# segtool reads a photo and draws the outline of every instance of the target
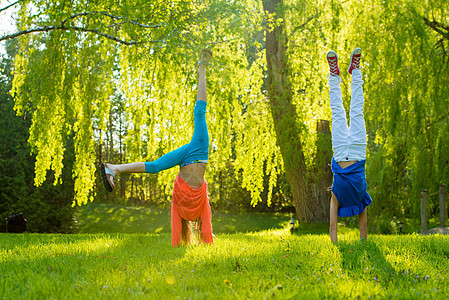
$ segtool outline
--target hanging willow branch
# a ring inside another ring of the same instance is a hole
[[[296,33],[299,29],[300,30],[304,29],[307,25],[309,23],[314,19],[318,18],[321,14],[322,13],[317,10],[315,15],[310,16],[304,23],[299,25],[294,28],[291,32],[292,35]]]
[[[15,5],[21,1],[19,0],[5,7],[0,9],[0,13],[1,12]]]
[[[26,30],[18,32],[13,34],[7,35],[1,38],[0,37],[0,41],[12,39],[17,37],[23,35],[29,34],[35,32],[46,32],[56,30],[71,30],[87,32],[93,33],[126,45],[132,45],[141,43],[143,42],[130,41],[130,42],[122,40],[114,36],[109,35],[100,31],[96,29],[89,29],[81,27],[73,26],[62,26],[47,26],[36,28]],[[148,41],[151,42],[162,42],[160,41]]]
[[[98,14],[109,17],[116,20],[124,20],[120,23],[130,23],[137,26],[145,28],[159,28],[162,26],[159,24],[143,24],[129,19],[125,17],[117,16],[111,14],[106,12],[96,11],[91,12],[86,12],[74,14],[70,16],[64,20],[58,25],[46,26],[40,27],[24,30],[11,34],[6,35],[0,38],[0,42],[36,32],[47,32],[49,31],[60,30],[79,31],[92,33],[106,38],[125,45],[132,45],[144,43],[160,43],[165,41],[163,40],[147,41],[143,42],[133,41],[126,41],[119,38],[115,36],[102,32],[97,29],[91,29],[83,27],[77,26],[65,25],[68,21],[79,17],[91,15],[98,15]]]
[[[442,35],[443,39],[449,40],[449,26],[445,26],[442,24],[434,20],[435,21],[431,21],[425,17],[423,17],[423,19],[426,25],[430,27],[435,31],[441,35]]]
[[[65,23],[69,20],[74,19],[78,17],[92,15],[103,15],[111,18],[117,20],[124,20],[126,21],[122,23],[130,23],[136,25],[140,27],[149,28],[158,28],[162,26],[159,24],[151,25],[147,24],[143,24],[129,19],[125,17],[117,16],[111,14],[107,12],[99,11],[93,11],[91,12],[85,12],[74,14],[70,16],[61,22],[61,25],[65,25]]]

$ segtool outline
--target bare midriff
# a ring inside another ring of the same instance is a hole
[[[187,184],[193,188],[200,188],[202,185],[204,181],[204,177],[206,169],[207,163],[193,163],[195,164],[190,164],[180,168],[179,174],[180,178],[184,180]]]
[[[342,169],[343,169],[350,166],[351,165],[357,162],[358,161],[342,161],[338,162],[338,163]]]

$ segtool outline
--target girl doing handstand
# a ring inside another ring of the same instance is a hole
[[[179,165],[180,169],[174,183],[171,207],[171,220],[172,229],[171,238],[173,247],[182,244],[189,244],[191,240],[191,230],[189,221],[197,220],[200,228],[200,240],[206,243],[213,244],[213,239],[211,221],[211,211],[207,191],[207,184],[204,178],[209,152],[209,138],[205,116],[207,103],[206,74],[206,67],[213,54],[210,50],[204,49],[201,53],[198,65],[199,79],[196,104],[194,110],[194,132],[190,143],[168,153],[153,162],[139,162],[127,164],[115,165],[106,163],[101,165],[101,170],[104,186],[109,192],[115,188],[114,179],[119,173],[156,173]]]
[[[366,147],[367,143],[366,132],[363,110],[364,101],[363,92],[363,80],[360,68],[361,48],[355,48],[351,55],[348,72],[352,75],[350,114],[350,126],[347,125],[346,113],[343,103],[340,85],[341,81],[337,54],[333,51],[327,52],[327,59],[330,68],[329,83],[330,106],[332,111],[332,143],[334,154],[331,165],[334,177],[331,189],[330,212],[330,237],[332,242],[337,243],[337,215],[341,217],[358,216],[361,240],[367,240],[367,207],[372,201],[367,191],[365,175]]]

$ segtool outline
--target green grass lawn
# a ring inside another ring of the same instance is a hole
[[[361,243],[358,238],[358,230],[343,227],[339,228],[339,244],[332,244],[323,226],[301,226],[297,234],[291,235],[287,227],[282,227],[286,217],[271,216],[270,229],[247,230],[261,225],[250,226],[251,215],[247,216],[246,224],[238,220],[246,214],[222,215],[224,226],[214,224],[216,237],[214,245],[200,245],[172,248],[166,225],[156,219],[169,217],[162,212],[151,222],[139,225],[139,221],[128,221],[124,211],[132,208],[115,208],[111,206],[109,210],[120,212],[110,217],[125,222],[124,229],[149,227],[154,232],[159,228],[162,233],[105,233],[64,235],[60,234],[0,234],[0,299],[65,299],[89,299],[93,298],[132,299],[317,299],[329,298],[364,299],[371,297],[403,299],[426,298],[449,299],[449,236],[389,235],[370,235],[367,242]],[[87,221],[82,219],[82,213],[78,217],[81,228],[89,228]],[[253,221],[257,223],[271,215],[257,215]],[[233,228],[227,227],[225,223],[236,223]],[[223,231],[236,233],[216,233],[219,228]],[[108,209],[98,205],[95,209]],[[146,222],[146,218],[141,217],[140,222]]]
[[[83,233],[170,233],[170,210],[153,207],[144,207],[122,206],[107,204],[90,203],[81,207],[76,214],[77,226],[78,232]],[[290,220],[289,214],[257,213],[240,213],[220,212],[212,211],[213,230],[215,234],[224,233],[246,232],[284,228]],[[322,229],[326,230],[323,226]]]

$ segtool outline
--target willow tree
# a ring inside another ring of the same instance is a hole
[[[210,100],[208,106],[208,117],[212,143],[207,181],[212,182],[214,172],[228,167],[230,158],[234,168],[243,172],[242,186],[251,190],[254,205],[259,201],[265,173],[270,175],[270,193],[280,171],[281,158],[273,139],[273,125],[265,99],[261,93],[263,83],[264,53],[249,55],[247,49],[260,47],[252,36],[261,31],[261,5],[253,1],[210,1],[202,5],[189,1],[177,1],[78,3],[51,1],[20,1],[18,32],[1,38],[0,40],[18,38],[20,47],[15,63],[13,93],[17,113],[21,115],[32,114],[32,125],[29,141],[37,158],[35,183],[40,186],[48,169],[54,171],[57,184],[61,174],[65,140],[74,133],[76,160],[72,171],[75,182],[76,202],[83,203],[93,199],[92,188],[95,175],[94,145],[97,134],[105,131],[112,98],[122,94],[127,121],[126,154],[125,161],[149,161],[188,142],[193,130],[192,108],[195,102],[196,84],[196,65],[199,50],[204,47],[213,47],[215,52],[213,66],[208,76]],[[170,191],[175,169],[160,173],[158,180]]]
[[[94,146],[99,130],[105,130],[112,98],[121,94],[126,117],[125,161],[151,160],[188,142],[191,136],[196,88],[196,65],[199,50],[205,46],[214,49],[214,61],[208,73],[208,122],[211,138],[210,164],[206,180],[213,186],[215,174],[231,166],[240,172],[242,186],[250,191],[253,205],[259,201],[266,176],[270,195],[279,174],[286,172],[293,190],[298,213],[303,221],[323,220],[327,212],[324,188],[329,180],[320,178],[328,169],[318,170],[330,153],[320,153],[319,149],[329,149],[329,143],[322,145],[316,127],[318,119],[331,120],[328,100],[326,51],[333,48],[344,59],[356,45],[363,48],[366,102],[365,113],[368,132],[367,178],[370,192],[375,197],[373,206],[380,212],[383,208],[412,207],[411,196],[419,189],[447,179],[447,101],[448,90],[446,16],[449,8],[445,1],[404,1],[399,4],[379,0],[362,5],[357,1],[260,1],[252,0],[230,1],[209,0],[201,4],[190,1],[174,1],[82,3],[21,1],[17,33],[0,39],[17,38],[21,48],[15,62],[13,93],[18,114],[32,114],[33,119],[29,142],[37,155],[36,184],[43,182],[46,170],[54,170],[57,179],[61,173],[65,140],[74,134],[76,159],[73,171],[77,201],[84,204],[90,197],[95,174]],[[176,169],[161,172],[157,179],[169,192]],[[349,79],[343,75],[343,93],[345,106],[349,101]]]
[[[111,97],[119,90],[127,91],[127,106],[129,114],[129,120],[134,130],[130,137],[132,149],[137,149],[132,158],[142,157],[141,126],[140,119],[152,106],[141,109],[143,104],[152,100],[147,97],[137,99],[133,96],[144,90],[144,96],[155,90],[147,84],[154,78],[140,79],[138,72],[143,66],[147,70],[155,70],[157,62],[156,56],[171,55],[171,51],[179,53],[176,49],[177,43],[188,44],[187,40],[195,36],[196,17],[203,7],[197,7],[186,1],[172,2],[158,1],[120,4],[103,2],[99,3],[77,3],[53,1],[20,1],[18,32],[1,38],[3,39],[19,38],[20,46],[19,54],[15,57],[14,82],[12,93],[15,98],[15,109],[19,115],[32,112],[32,124],[29,141],[36,156],[36,170],[35,185],[41,185],[48,169],[54,171],[57,184],[63,167],[62,162],[65,140],[74,132],[76,160],[73,169],[77,203],[84,203],[93,197],[91,192],[95,174],[94,140],[93,127],[105,130],[105,121],[108,115]],[[123,76],[117,79],[117,69]],[[186,57],[192,58],[192,49]],[[134,94],[127,88],[135,88]]]
[[[342,71],[347,67],[347,61],[353,48],[359,46],[363,49],[363,71],[365,83],[365,115],[368,132],[367,174],[368,188],[374,199],[373,209],[376,215],[407,216],[417,214],[419,190],[427,187],[437,191],[439,183],[447,183],[449,168],[447,147],[442,146],[448,143],[447,127],[448,71],[448,25],[444,18],[449,9],[448,1],[404,1],[400,3],[380,1],[362,4],[358,1],[279,1],[264,0],[264,6],[273,16],[272,28],[267,32],[267,59],[269,70],[269,90],[276,133],[287,174],[289,169],[286,164],[293,161],[293,171],[300,179],[290,180],[290,185],[299,182],[297,199],[303,199],[298,210],[312,208],[313,196],[304,194],[315,190],[308,175],[313,174],[319,147],[312,146],[317,139],[311,123],[317,119],[330,119],[328,103],[326,52],[331,49],[336,50],[341,58]],[[350,77],[343,71],[343,96],[345,105],[349,108],[350,94]],[[292,108],[290,102],[296,107],[296,113]],[[299,175],[304,169],[307,175]],[[298,135],[301,143],[294,140]],[[296,156],[289,153],[288,150],[295,152]],[[298,123],[292,122],[295,117]]]
[[[444,34],[435,30],[426,20],[438,23],[447,23],[447,15],[449,8],[447,1],[417,1],[409,0],[397,5],[387,3],[374,7],[371,13],[366,15],[367,22],[382,30],[370,30],[370,35],[380,42],[375,46],[367,40],[364,41],[370,62],[368,77],[372,87],[368,94],[371,100],[369,105],[370,115],[368,124],[371,129],[372,161],[368,166],[377,193],[383,198],[391,200],[376,206],[380,210],[387,208],[398,215],[418,215],[419,189],[437,190],[439,183],[447,183],[449,176],[448,150],[445,146],[449,142],[448,131],[449,69],[447,55],[448,39],[444,40]]]
[[[201,5],[188,1],[154,1],[150,3],[130,2],[119,5],[115,3],[81,3],[26,1],[20,1],[19,32],[5,38],[19,38],[21,50],[16,62],[13,93],[18,114],[33,112],[30,142],[37,156],[36,169],[36,185],[42,184],[46,170],[54,170],[57,179],[62,169],[63,146],[70,133],[74,131],[76,159],[73,174],[76,181],[75,190],[78,203],[85,203],[91,195],[95,171],[94,161],[95,127],[104,132],[112,97],[122,94],[127,118],[126,161],[151,160],[188,142],[193,131],[191,108],[194,104],[196,83],[195,66],[198,50],[204,47],[213,47],[215,60],[208,76],[210,101],[208,117],[212,143],[207,181],[213,185],[213,175],[231,165],[242,174],[242,186],[250,191],[253,205],[258,203],[264,187],[264,178],[268,176],[268,200],[281,172],[287,172],[301,220],[323,220],[327,212],[323,186],[318,188],[311,183],[318,178],[305,174],[315,174],[316,136],[313,123],[328,113],[314,113],[316,106],[310,102],[320,103],[311,91],[315,85],[308,82],[315,74],[310,64],[296,63],[289,66],[293,72],[289,73],[283,57],[275,62],[286,77],[286,98],[274,96],[270,89],[275,81],[272,62],[277,54],[272,51],[272,39],[264,41],[262,33],[267,30],[269,36],[285,26],[292,26],[296,41],[303,47],[303,29],[311,19],[301,4],[287,9],[285,23],[273,9],[266,15],[261,1],[208,1]],[[176,169],[160,173],[158,180],[169,192]],[[268,66],[269,102],[263,91]],[[298,21],[294,12],[287,16],[291,10],[302,12]],[[283,36],[276,36],[283,46],[287,43]],[[290,114],[281,116],[284,109]],[[297,71],[307,76],[296,76]],[[307,93],[296,92],[305,88]]]

